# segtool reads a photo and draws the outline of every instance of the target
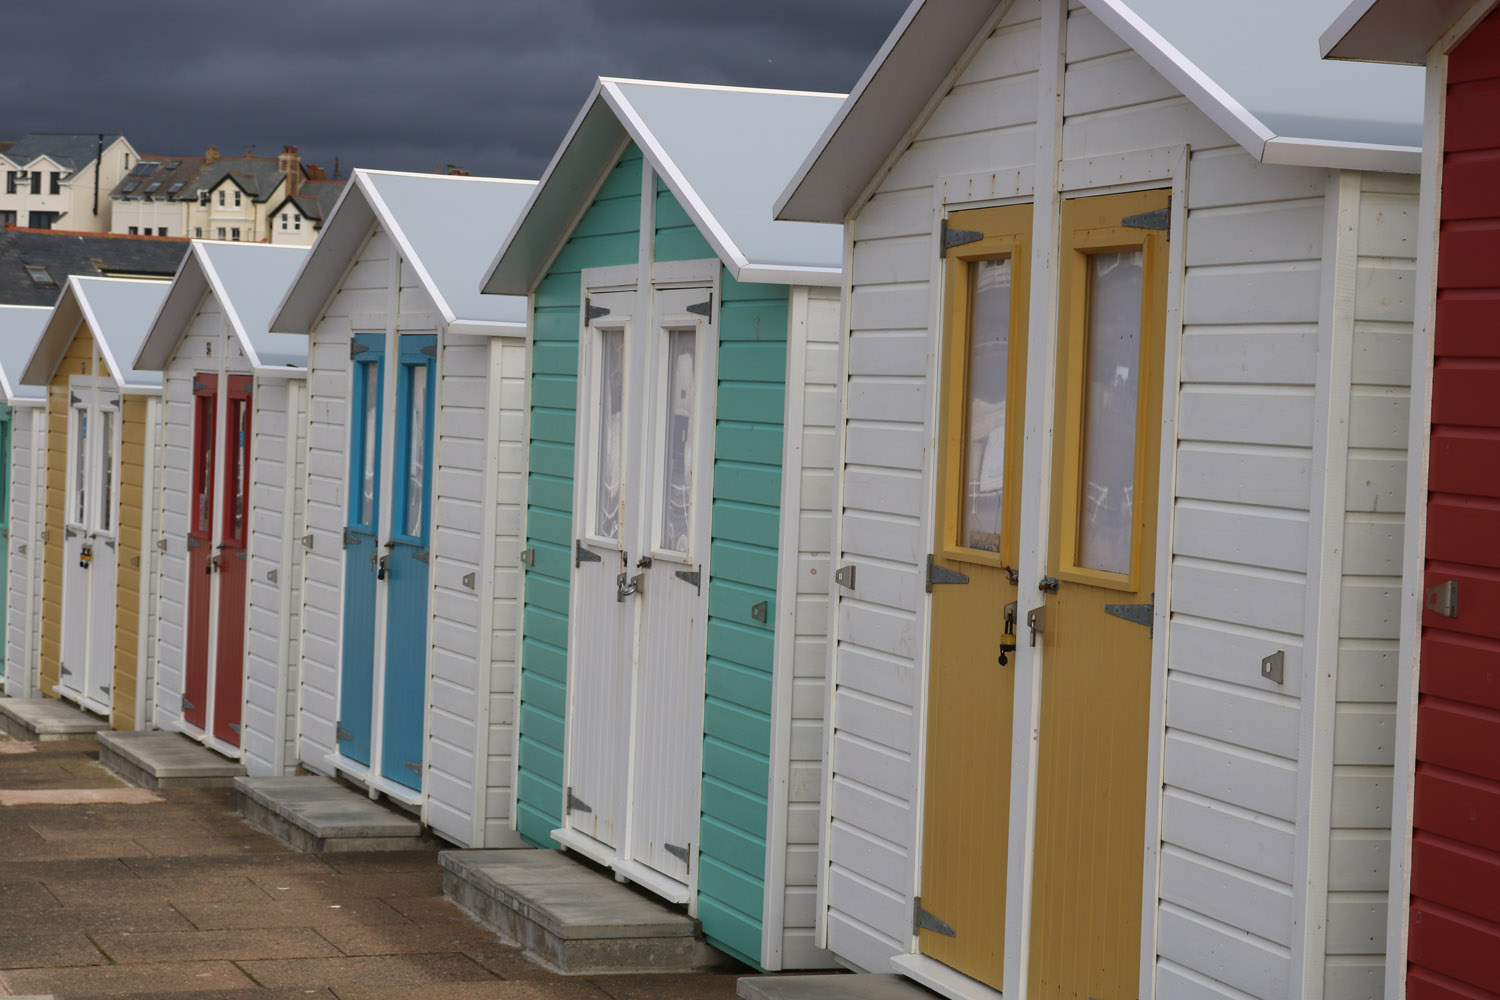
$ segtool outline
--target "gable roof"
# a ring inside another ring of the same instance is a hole
[[[194,180],[185,187],[178,197],[182,200],[197,197],[200,191],[212,191],[227,179],[257,202],[263,202],[274,195],[285,179],[279,159],[264,157],[224,157],[206,165]]]
[[[248,243],[194,241],[133,362],[136,369],[161,371],[167,367],[199,310],[206,293],[213,293],[251,365],[257,369],[304,369],[307,361],[306,335],[269,332],[270,317],[308,253],[308,248]]]
[[[1330,64],[1320,59],[1316,37],[1346,0],[1261,0],[1225,3],[1202,0],[1082,0],[1085,7],[1256,159],[1267,163],[1412,172],[1419,171],[1423,85],[1420,75],[1399,67]],[[831,221],[844,219],[984,24],[999,11],[999,0],[914,0],[834,120],[777,202],[779,218]]]
[[[21,382],[31,385],[46,385],[52,378],[82,320],[92,332],[109,372],[120,387],[160,390],[162,383],[161,372],[130,368],[170,286],[164,281],[72,276],[68,281],[22,374]]]
[[[331,213],[343,192],[346,181],[342,180],[302,181],[296,195],[291,195],[284,198],[272,208],[270,214],[274,216],[282,211],[283,207],[290,203],[306,218],[321,222]]]
[[[837,284],[842,270],[842,227],[778,221],[771,216],[772,202],[808,148],[843,104],[843,95],[737,88],[601,78],[560,146],[526,208],[510,232],[485,279],[486,293],[528,294],[571,233],[571,229],[628,141],[634,141],[736,280],[821,285]]]
[[[0,232],[0,304],[52,306],[56,302],[68,278],[73,275],[90,276],[125,275],[171,278],[189,249],[185,239],[101,234],[83,234],[44,230],[8,229]],[[28,270],[27,266],[44,268],[54,283],[39,285]]]
[[[0,305],[0,391],[4,402],[13,405],[19,402],[40,402],[46,398],[46,387],[23,385],[20,381],[21,375],[38,342],[52,311],[50,307],[36,306]]]
[[[101,135],[97,133],[39,133],[26,134],[3,153],[4,157],[21,169],[45,156],[65,169],[74,173],[92,163],[97,157],[100,147]],[[105,133],[102,137],[102,148],[106,150],[123,137],[119,134]]]
[[[372,225],[377,223],[390,235],[414,269],[446,323],[525,328],[527,307],[525,299],[480,295],[480,278],[497,233],[508,230],[535,186],[535,181],[356,169],[275,314],[269,329],[284,333],[308,333],[329,300],[350,263],[361,250]]]
[[[1332,21],[1319,39],[1321,53],[1328,59],[1357,60],[1425,66],[1428,51],[1479,0],[1425,0],[1421,3],[1413,3],[1409,0],[1354,0]]]

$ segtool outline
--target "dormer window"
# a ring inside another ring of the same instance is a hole
[[[57,282],[50,274],[44,265],[24,265],[28,275],[37,287],[57,287]]]

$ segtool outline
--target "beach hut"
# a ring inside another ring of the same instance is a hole
[[[535,182],[357,170],[283,299],[270,328],[274,333],[309,333],[307,482],[297,760],[310,771],[341,775],[414,811],[441,836],[466,848],[515,846],[509,815],[522,446],[525,351],[525,302],[479,294],[480,279],[498,238],[515,218]]]
[[[281,774],[295,767],[295,716],[305,437],[306,337],[268,332],[270,316],[307,253],[306,248],[194,241],[134,362],[137,369],[163,372],[158,640],[155,652],[155,726],[183,733],[244,764],[251,775]]]
[[[46,387],[48,412],[42,558],[41,690],[108,718],[112,729],[137,729],[150,725],[150,656],[155,636],[154,572],[161,389],[160,374],[130,367],[169,286],[165,281],[70,276],[20,379],[23,384]]]
[[[532,342],[525,593],[517,754],[516,827],[531,844],[567,847],[698,916],[708,942],[764,970],[828,964],[813,940],[811,902],[814,894],[833,432],[839,403],[832,383],[839,347],[840,227],[774,222],[771,201],[840,104],[839,96],[604,79],[596,85],[488,275],[486,291],[530,296]]]
[[[1420,84],[1401,68],[1322,63],[1314,41],[1333,15],[1326,3],[1183,4],[1160,0],[936,0],[912,4],[780,200],[779,218],[846,224],[846,319],[827,753],[817,922],[821,939],[844,965],[903,974],[953,997],[1361,997],[1380,993],[1384,955],[1420,129]]]
[[[1394,791],[1386,995],[1500,997],[1500,806],[1500,596],[1500,481],[1496,477],[1500,419],[1495,402],[1500,383],[1500,342],[1493,331],[1500,316],[1500,271],[1489,242],[1500,228],[1500,136],[1494,127],[1500,102],[1500,15],[1492,2],[1464,1],[1418,5],[1362,0],[1348,7],[1322,37],[1325,56],[1425,66],[1427,84],[1416,278],[1416,315],[1410,448],[1413,455],[1408,483],[1400,654],[1397,669]]]
[[[20,384],[19,379],[51,312],[49,307],[0,305],[0,463],[0,561],[0,578],[7,582],[6,600],[0,608],[0,634],[4,635],[4,692],[9,697],[31,697],[39,694],[40,633],[40,552],[45,460],[46,393],[42,388]]]

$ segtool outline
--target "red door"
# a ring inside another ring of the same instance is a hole
[[[1500,997],[1500,404],[1500,156],[1500,14],[1491,14],[1450,54],[1442,175],[1428,491],[1424,610],[1418,695],[1411,877],[1408,995],[1412,1000]]]
[[[215,513],[215,456],[218,375],[199,373],[194,379],[193,451],[188,546],[187,620],[182,710],[184,722],[201,730],[206,724],[211,597],[213,569],[213,521]]]
[[[250,488],[251,378],[233,375],[226,382],[226,425],[223,474],[224,479],[222,539],[218,547],[218,623],[214,695],[214,737],[239,746],[245,651],[245,615]]]

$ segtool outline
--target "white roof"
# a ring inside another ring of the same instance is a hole
[[[529,292],[547,268],[628,138],[637,145],[736,280],[821,285],[837,284],[842,267],[842,226],[776,221],[771,206],[809,147],[841,107],[844,95],[694,85],[604,78],[597,83],[491,268],[484,286],[487,292],[517,294]]]
[[[81,319],[91,330],[110,374],[121,387],[161,390],[162,372],[131,368],[170,286],[166,281],[76,276],[69,278],[22,376],[21,382],[31,385],[47,385],[72,340]]]
[[[42,386],[22,385],[19,380],[22,372],[35,349],[52,310],[45,306],[0,305],[0,392],[5,403],[13,404],[30,401],[40,401],[46,399],[46,388]]]
[[[1422,74],[1406,67],[1328,63],[1320,58],[1318,36],[1348,0],[1081,0],[1087,8],[1256,159],[1269,163],[1419,172],[1423,88]],[[778,217],[829,221],[846,218],[853,204],[997,6],[997,0],[915,0],[778,202]]]
[[[500,234],[509,229],[536,185],[535,181],[365,170],[356,170],[272,318],[269,329],[281,333],[307,333],[317,320],[354,256],[361,250],[371,224],[378,221],[412,266],[447,323],[524,329],[527,319],[525,298],[480,295],[480,281]]]
[[[1320,50],[1326,58],[1358,60],[1425,66],[1427,51],[1470,9],[1481,4],[1483,0],[1424,0],[1420,4],[1408,0],[1353,0],[1328,26],[1320,38]]]
[[[308,253],[308,248],[251,243],[194,241],[183,261],[147,337],[133,363],[142,370],[165,370],[191,325],[206,292],[211,291],[223,309],[251,365],[258,368],[301,369],[306,367],[307,339],[305,334],[272,333],[268,328],[273,309],[278,304]]]

